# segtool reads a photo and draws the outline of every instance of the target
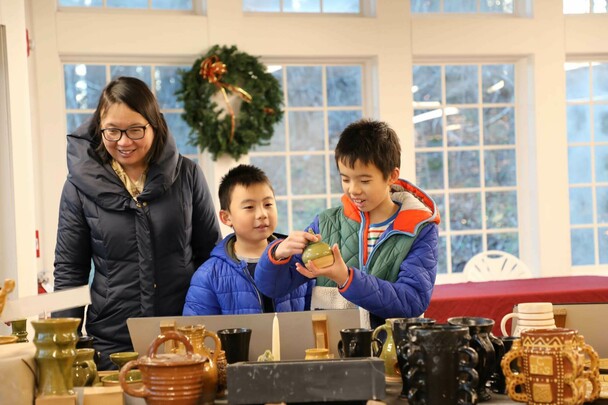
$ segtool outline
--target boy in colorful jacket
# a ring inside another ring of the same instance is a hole
[[[351,124],[342,132],[335,150],[335,158],[341,178],[344,193],[341,207],[327,209],[316,217],[310,226],[313,232],[294,231],[285,239],[279,239],[270,244],[260,258],[255,274],[256,284],[261,292],[270,297],[279,297],[308,284],[311,279],[315,280],[312,302],[312,309],[327,309],[357,306],[370,312],[371,327],[383,324],[385,318],[420,316],[429,305],[436,276],[439,214],[432,198],[413,184],[399,178],[400,166],[400,145],[396,134],[386,123],[368,120],[361,120]],[[322,239],[332,247],[335,263],[320,269],[313,262],[303,263],[301,256],[306,245]]]
[[[277,212],[273,188],[265,173],[257,167],[248,165],[239,165],[228,172],[222,179],[219,189],[220,210],[219,215],[221,222],[233,228],[234,232],[227,236],[212,250],[210,258],[201,265],[192,277],[182,315],[250,314],[254,313],[300,311],[310,308],[311,286],[305,282],[286,293],[270,298],[259,292],[254,281],[254,273],[257,261],[269,243],[278,237],[273,233],[277,223]]]

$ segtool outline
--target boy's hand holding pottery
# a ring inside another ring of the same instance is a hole
[[[348,268],[342,258],[338,245],[336,243],[331,247],[326,243],[318,241],[309,245],[304,251],[302,255],[302,259],[304,264],[296,263],[296,270],[301,274],[309,278],[324,276],[330,279],[340,285],[344,285],[348,279],[349,275]]]
[[[285,240],[279,243],[274,253],[274,259],[283,259],[298,254],[302,254],[307,246],[311,243],[321,241],[321,235],[316,235],[312,232],[296,231],[292,231]]]

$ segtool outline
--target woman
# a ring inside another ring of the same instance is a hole
[[[144,82],[130,77],[121,77],[109,83],[103,91],[93,119],[68,136],[68,176],[62,192],[55,257],[54,288],[58,290],[87,284],[93,259],[95,269],[91,287],[91,300],[86,317],[86,333],[94,337],[95,347],[101,354],[100,370],[112,367],[108,357],[109,353],[133,350],[125,320],[132,317],[181,315],[186,294],[192,274],[209,256],[212,249],[221,238],[221,234],[210,194],[200,167],[179,154],[154,96]],[[83,318],[84,308],[77,308],[52,315]]]

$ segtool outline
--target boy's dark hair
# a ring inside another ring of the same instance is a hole
[[[107,84],[103,90],[89,128],[94,133],[94,138],[98,143],[96,150],[104,162],[108,162],[112,159],[107,151],[102,140],[101,127],[101,119],[110,107],[115,104],[124,104],[144,117],[154,130],[154,137],[152,145],[146,158],[147,163],[153,163],[158,160],[164,148],[167,141],[169,131],[165,120],[160,111],[160,108],[155,97],[145,82],[133,77],[118,77]],[[145,136],[150,136],[147,130]]]
[[[218,191],[221,210],[229,211],[233,189],[238,185],[246,187],[257,184],[266,184],[274,191],[270,181],[264,171],[257,167],[252,165],[241,164],[229,170],[227,174],[222,177]]]
[[[366,165],[371,164],[375,165],[383,174],[384,178],[388,179],[393,169],[400,167],[400,156],[401,150],[399,140],[394,130],[389,127],[385,122],[377,121],[366,119],[362,119],[352,123],[345,128],[340,135],[339,140],[335,149],[335,156],[336,164],[340,162],[349,167],[353,168],[357,160]]]

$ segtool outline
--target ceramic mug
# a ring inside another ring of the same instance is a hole
[[[478,362],[475,368],[479,377],[478,387],[476,388],[479,401],[489,401],[491,397],[490,389],[486,385],[495,371],[497,366],[505,351],[503,342],[494,336],[491,332],[494,326],[494,320],[488,318],[474,317],[454,317],[448,319],[448,324],[468,327],[471,338],[469,345],[478,353]]]
[[[599,357],[592,347],[585,344],[583,336],[577,334],[577,330],[562,328],[521,331],[521,339],[513,341],[512,349],[502,358],[501,366],[506,379],[507,393],[514,401],[531,403],[549,403],[557,405],[580,405],[586,402],[592,402],[599,397],[600,390],[599,373]],[[512,361],[519,361],[520,371],[514,371],[511,367]],[[591,391],[587,394],[587,386],[590,382]],[[589,365],[585,365],[586,359],[590,360]]]
[[[231,328],[229,329],[222,329],[217,331],[217,335],[220,339],[223,350],[225,350],[228,364],[239,362],[249,361],[249,347],[252,330],[248,328]]]
[[[72,372],[73,383],[74,387],[92,386],[97,380],[98,374],[96,365],[94,361],[95,350],[92,348],[83,348],[79,349],[76,349],[76,357],[73,365]]]
[[[437,322],[431,318],[395,318],[392,325],[393,338],[396,346],[398,374],[401,375],[403,385],[402,388],[401,397],[406,398],[408,389],[409,389],[407,379],[406,377],[409,369],[409,364],[407,360],[407,354],[403,346],[409,342],[409,331],[412,326],[419,326],[432,325]]]
[[[468,345],[470,337],[468,328],[464,326],[459,326],[438,324],[426,326],[413,326],[410,330],[410,341],[404,345],[403,349],[407,355],[407,359],[410,366],[406,376],[408,385],[407,400],[409,405],[472,405],[477,403],[477,394],[474,387],[478,385],[478,375],[475,369],[478,358],[477,352]]]
[[[372,351],[371,347],[373,330],[364,328],[349,328],[340,330],[341,339],[338,343],[338,350],[340,357],[372,357]]]
[[[501,321],[501,331],[504,336],[520,336],[522,330],[537,329],[548,329],[555,328],[555,324],[552,303],[548,302],[534,302],[532,303],[521,303],[517,305],[517,312],[513,312],[505,315]],[[512,334],[507,331],[506,324],[510,318],[517,318],[517,325]]]

